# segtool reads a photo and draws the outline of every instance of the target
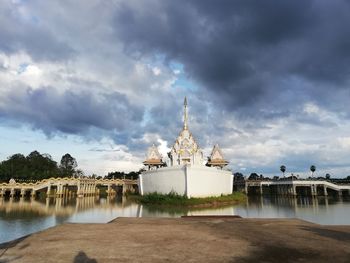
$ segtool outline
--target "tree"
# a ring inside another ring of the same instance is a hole
[[[259,175],[256,173],[251,173],[249,177],[248,176],[248,180],[258,180],[259,179]]]
[[[84,173],[81,169],[78,169],[74,171],[73,172],[74,177],[79,178],[80,177],[84,177],[85,174]]]
[[[23,179],[26,177],[27,173],[27,166],[26,157],[23,155],[18,153],[11,156],[6,160],[2,162],[1,161],[0,169],[1,177],[1,181],[7,182],[8,181],[12,178],[17,179]]]
[[[311,165],[310,168],[311,173],[312,171],[312,177],[313,175],[316,170],[316,166],[315,165]]]
[[[0,181],[7,181],[11,178],[22,180],[39,180],[52,177],[57,177],[58,173],[58,168],[56,162],[52,160],[51,156],[47,154],[41,154],[37,151],[33,151],[26,157],[22,154],[15,154],[11,156],[6,160],[0,163]]]
[[[244,181],[244,175],[242,173],[238,172],[237,172],[235,173],[234,174],[234,181]]]
[[[72,157],[69,153],[67,153],[61,157],[60,167],[61,175],[64,177],[68,177],[73,176],[75,172],[75,168],[77,167],[77,163],[76,159]]]
[[[30,173],[29,177],[31,178],[29,179],[34,179],[39,180],[52,177],[57,177],[58,173],[57,168],[57,163],[51,159],[53,158],[48,154],[41,154],[37,151],[32,151],[26,158],[27,162],[28,170]]]
[[[327,180],[330,180],[331,176],[328,172],[325,177],[326,177]]]
[[[280,168],[280,170],[283,174],[283,178],[286,170],[286,166],[285,165],[281,165]]]

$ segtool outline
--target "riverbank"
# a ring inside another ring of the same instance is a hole
[[[346,262],[350,257],[350,226],[323,226],[294,219],[243,219],[218,217],[213,219],[205,218],[180,218],[176,219],[164,218],[119,218],[107,224],[63,224],[38,233],[33,234],[18,240],[0,245],[0,262],[144,262],[262,262]]]
[[[140,195],[128,195],[128,199],[132,200],[138,203],[145,205],[160,206],[177,207],[177,206],[193,208],[210,207],[222,206],[243,203],[247,201],[247,197],[244,193],[240,192],[235,192],[230,195],[224,195],[216,197],[194,198],[188,198],[184,196],[173,193],[165,194],[153,193],[142,196]]]

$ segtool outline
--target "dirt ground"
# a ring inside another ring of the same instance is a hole
[[[255,219],[223,218],[197,218],[119,218],[107,224],[63,224],[8,243],[0,244],[0,262],[87,262],[91,263],[100,262],[350,262],[350,226],[323,226],[294,219]]]

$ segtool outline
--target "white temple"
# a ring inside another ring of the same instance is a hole
[[[231,194],[233,185],[233,176],[231,172],[223,169],[228,163],[224,158],[219,146],[216,144],[206,164],[204,160],[202,151],[188,128],[187,100],[185,97],[184,106],[184,121],[183,128],[168,154],[169,159],[168,164],[170,165],[165,168],[166,164],[155,145],[148,149],[147,158],[143,163],[149,169],[140,175],[139,180],[139,187],[141,195],[154,192],[165,194],[173,192],[190,197],[197,197],[218,196],[222,194]]]
[[[169,154],[170,162],[170,166],[179,165],[183,165],[188,164],[195,165],[199,165],[203,164],[203,154],[197,143],[191,133],[188,129],[187,99],[185,97],[184,106],[184,124],[183,128],[175,142]]]

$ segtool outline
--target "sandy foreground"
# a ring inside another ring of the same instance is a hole
[[[119,218],[107,224],[63,224],[8,243],[0,244],[0,262],[155,262],[350,262],[350,226],[323,226],[295,219],[243,219],[218,217],[211,218]]]

